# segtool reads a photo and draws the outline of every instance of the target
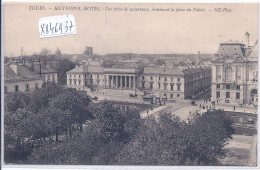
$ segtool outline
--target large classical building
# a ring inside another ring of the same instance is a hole
[[[254,105],[257,106],[258,100],[257,90],[258,86],[258,41],[252,46],[246,45],[242,43],[235,41],[230,41],[222,43],[221,42],[216,55],[212,62],[212,99],[219,103],[233,103]]]
[[[67,86],[80,90],[84,90],[86,91],[92,88],[94,90],[105,93],[109,91],[119,94],[129,94],[133,93],[140,92],[144,95],[148,94],[154,98],[161,99],[171,100],[186,99],[190,99],[196,97],[200,93],[210,89],[211,85],[211,69],[199,67],[200,68],[173,68],[163,66],[159,67],[151,67],[145,66],[140,62],[118,62],[117,64],[111,67],[91,66],[76,67],[76,68],[67,72]]]
[[[8,64],[4,64],[4,93],[14,92],[23,91],[21,92],[30,91],[39,88],[41,88],[44,83],[49,82],[53,82],[57,83],[57,72],[54,70],[50,68],[43,66],[38,62],[40,61],[27,61],[24,60],[20,61],[12,61]]]

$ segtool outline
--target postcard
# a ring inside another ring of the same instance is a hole
[[[4,2],[3,13],[2,100],[2,169],[43,168],[118,169],[179,169],[210,168],[229,169],[235,166],[241,168],[258,168],[257,158],[258,92],[258,57],[259,3],[116,3],[94,2]]]

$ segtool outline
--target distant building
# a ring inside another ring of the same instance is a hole
[[[182,69],[178,68],[160,67],[145,67],[140,82],[140,88],[150,89],[155,96],[159,98],[164,98],[168,100],[189,99],[195,98],[199,93],[204,92],[210,89],[211,83],[211,68],[190,68]]]
[[[20,65],[19,62],[15,61],[13,61],[9,63],[11,64],[9,65],[5,65],[4,68],[4,93],[15,92],[21,91],[23,92],[33,90],[42,87],[43,83],[43,81],[42,77],[38,74],[30,70],[27,66],[23,65]]]
[[[57,72],[49,67],[44,66],[37,61],[27,61],[23,59],[22,61],[12,61],[8,64],[4,65],[4,91],[5,93],[12,92],[23,91],[21,92],[33,90],[39,88],[41,88],[43,84],[49,82],[53,82],[57,83]]]
[[[93,55],[93,47],[87,46],[86,47],[84,53],[87,57],[92,57]]]
[[[185,66],[189,66],[193,63],[187,58],[183,57],[158,57],[157,60],[160,59],[160,60],[164,60],[166,64],[167,67],[176,67]]]
[[[58,83],[57,72],[57,71],[53,69],[48,65],[46,66],[42,64],[41,65],[39,61],[24,61],[25,65],[32,71],[39,75],[43,78],[44,83],[49,82],[53,82]]]
[[[167,100],[188,99],[195,98],[199,93],[204,92],[210,89],[211,85],[211,68],[186,68],[186,69],[163,67],[148,67],[143,65],[140,61],[136,60],[135,61],[119,62],[114,65],[110,67],[98,67],[90,66],[78,67],[72,70],[67,72],[67,86],[75,88],[79,90],[86,90],[94,86],[99,90],[108,91],[114,91],[114,93],[120,93],[129,94],[138,91],[138,92],[142,91],[144,96],[148,90],[150,95],[154,97],[152,100],[160,99]]]
[[[258,42],[257,40],[253,47],[239,42],[230,41],[228,42],[220,43],[218,51],[215,57],[212,62],[212,99],[219,103],[231,103],[248,104],[252,104],[256,106],[258,102],[258,96],[257,92],[258,86]]]

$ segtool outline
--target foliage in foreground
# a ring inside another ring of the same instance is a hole
[[[219,158],[225,157],[227,150],[224,148],[234,131],[231,126],[231,122],[224,112],[220,110],[205,113],[201,116],[197,116],[186,122],[181,121],[179,118],[169,113],[163,113],[158,118],[150,117],[144,119],[140,119],[139,110],[132,108],[127,111],[123,111],[117,106],[108,102],[92,103],[90,99],[85,93],[72,89],[65,89],[54,84],[48,84],[43,88],[32,92],[24,93],[10,93],[5,96],[5,162],[10,163],[43,164],[72,164],[77,165],[81,164],[88,165],[165,165],[217,165]]]
[[[225,157],[227,150],[223,148],[227,143],[228,139],[230,139],[233,132],[230,121],[222,111],[209,112],[188,122],[182,122],[179,118],[169,114],[163,114],[156,120],[153,116],[143,120],[139,120],[134,114],[126,119],[126,114],[115,111],[113,107],[106,105],[106,109],[99,113],[97,118],[89,123],[86,131],[75,138],[64,142],[65,143],[47,145],[35,150],[29,158],[27,163],[40,164],[78,164],[93,165],[97,164],[104,165],[191,165],[214,165],[218,164],[218,159]],[[129,131],[130,126],[133,125],[136,127]]]
[[[68,130],[71,138],[72,134],[72,126],[77,125],[82,129],[82,125],[85,121],[93,118],[92,114],[89,109],[91,100],[87,95],[74,89],[66,89],[54,84],[47,84],[44,88],[26,93],[17,92],[19,93],[10,93],[5,96],[5,144],[5,162],[11,162],[26,158],[34,148],[42,146],[46,140],[51,141],[53,140],[53,135],[57,136],[54,140],[59,141],[59,135]]]
[[[209,112],[201,116],[195,118],[187,123],[185,122],[181,122],[178,117],[173,116],[170,114],[162,114],[157,121],[152,117],[151,117],[146,120],[136,136],[119,154],[116,159],[120,165],[128,164],[133,165],[213,165],[218,163],[218,159],[224,157],[227,150],[223,148],[227,143],[233,133],[233,129],[231,127],[231,122],[225,115],[224,111],[216,111],[212,112]]]

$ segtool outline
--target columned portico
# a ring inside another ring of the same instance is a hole
[[[113,74],[109,74],[105,75],[105,88],[116,89],[129,89],[134,90],[136,87],[136,75],[129,75]]]

